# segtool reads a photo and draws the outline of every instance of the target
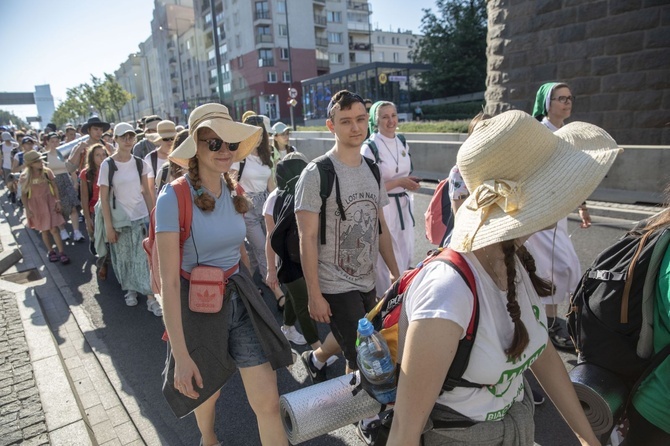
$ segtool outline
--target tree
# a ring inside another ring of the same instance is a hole
[[[0,110],[0,125],[7,126],[12,125],[18,128],[25,127],[29,127],[27,123],[23,120],[12,113],[4,110]]]
[[[411,53],[412,61],[431,64],[433,69],[420,75],[420,87],[424,90],[431,91],[434,97],[440,97],[477,92],[485,90],[486,74],[486,46],[487,22],[486,0],[435,0],[439,17],[430,10],[425,8],[420,30],[425,35]]]
[[[117,121],[120,117],[120,109],[134,97],[121,86],[113,75],[105,73],[104,75],[105,79],[103,86],[107,91],[110,108],[117,113],[116,114],[115,118]]]
[[[107,112],[109,108],[109,95],[100,78],[91,75],[91,81],[92,85],[86,84],[82,85],[82,91],[85,101],[89,104],[93,106],[103,120],[105,120]]]

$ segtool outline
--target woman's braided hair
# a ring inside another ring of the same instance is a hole
[[[516,287],[516,276],[515,255],[518,256],[528,273],[534,288],[539,296],[550,296],[554,291],[554,286],[550,281],[540,278],[536,273],[536,268],[534,259],[528,250],[522,245],[517,248],[514,240],[502,242],[502,248],[507,275],[507,310],[511,318],[514,325],[514,333],[512,342],[509,348],[504,351],[515,360],[519,358],[529,343],[529,337],[527,329],[521,319],[521,311],[517,300]]]

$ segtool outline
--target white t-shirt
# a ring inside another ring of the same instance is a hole
[[[2,143],[2,169],[11,169],[12,165],[12,158],[11,153],[14,148],[18,147],[18,144],[11,141],[6,141]]]
[[[521,318],[528,331],[530,341],[518,363],[512,365],[504,351],[511,343],[513,335],[513,323],[506,309],[506,292],[499,290],[472,253],[465,253],[464,257],[472,269],[477,286],[480,308],[479,323],[468,366],[462,377],[470,382],[489,385],[480,389],[459,387],[438,397],[437,402],[477,421],[501,420],[514,401],[520,401],[524,398],[523,374],[545,349],[548,339],[544,309],[521,262],[516,259],[517,279],[517,299],[521,312]],[[473,311],[473,296],[465,282],[455,270],[444,262],[434,261],[421,270],[411,284],[403,308],[409,322],[422,319],[447,319],[453,321],[464,329],[463,337]],[[440,343],[435,341],[434,347],[439,349]],[[406,323],[401,317],[401,326]]]
[[[258,193],[266,191],[268,187],[268,181],[272,173],[271,168],[263,164],[258,156],[250,155],[246,158],[245,166],[241,178],[238,182],[243,188],[246,193]],[[240,166],[240,162],[232,163],[231,169],[239,172]]]
[[[266,215],[273,216],[274,207],[277,199],[278,190],[276,187],[268,196],[264,204],[262,209],[263,215]]]
[[[131,158],[128,162],[121,162],[114,160],[118,169],[113,176],[113,189],[116,199],[117,205],[121,205],[124,210],[131,221],[139,220],[148,216],[149,212],[142,194],[142,190],[137,168],[135,158]],[[100,166],[98,178],[98,186],[108,186],[109,163],[106,159]],[[142,176],[148,175],[148,173],[151,169],[147,163],[143,162]]]
[[[153,171],[153,169],[151,157],[151,152],[144,157],[145,164],[146,163],[149,167],[148,178],[155,178],[157,172],[160,172],[161,167],[168,161],[168,157],[162,158],[160,156],[160,154],[157,158],[156,168],[156,172]]]

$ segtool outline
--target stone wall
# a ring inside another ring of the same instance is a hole
[[[621,144],[652,145],[670,145],[670,2],[666,0],[488,0],[488,69],[486,99],[488,113],[497,113],[510,109],[521,109],[530,113],[537,89],[545,82],[559,81],[568,83],[576,99],[571,120],[586,121],[603,127]]]

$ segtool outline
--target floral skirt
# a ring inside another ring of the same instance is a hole
[[[76,190],[75,190],[70,177],[66,172],[55,176],[55,182],[58,189],[59,195],[61,202],[61,212],[66,222],[69,218],[73,208],[80,205]]]
[[[118,242],[109,244],[111,253],[112,264],[116,278],[124,291],[132,290],[145,295],[153,294],[150,284],[150,275],[147,257],[142,245],[142,241],[147,235],[147,230],[143,219],[132,222],[130,226],[117,229],[118,237]]]

